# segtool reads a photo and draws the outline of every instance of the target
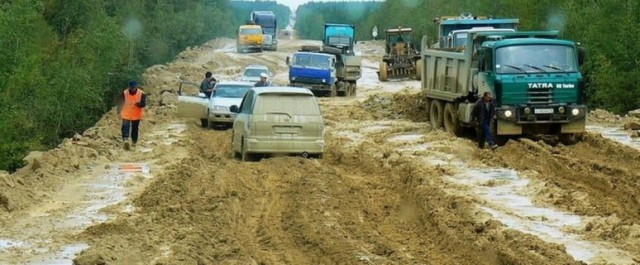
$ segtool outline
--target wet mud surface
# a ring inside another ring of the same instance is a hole
[[[221,39],[184,51],[175,62],[152,67],[146,72],[147,90],[152,102],[142,126],[142,144],[132,151],[122,150],[119,141],[119,122],[114,112],[108,113],[95,127],[34,159],[27,167],[12,175],[0,175],[0,260],[8,264],[191,264],[635,264],[640,263],[640,198],[640,175],[637,161],[640,155],[628,131],[620,129],[624,120],[602,114],[589,121],[589,133],[580,144],[552,146],[528,139],[511,141],[494,152],[478,149],[472,141],[429,129],[419,91],[419,81],[407,80],[379,83],[375,72],[382,49],[378,42],[359,43],[358,52],[366,52],[363,77],[358,83],[358,95],[353,98],[320,98],[327,127],[325,157],[319,160],[296,157],[278,157],[243,163],[232,157],[230,147],[231,131],[202,129],[196,120],[176,117],[175,93],[179,79],[199,82],[205,69],[212,69],[218,79],[237,79],[245,65],[259,63],[272,67],[275,84],[287,84],[285,57],[309,41],[283,40],[278,52],[255,54],[234,54],[233,40]]]

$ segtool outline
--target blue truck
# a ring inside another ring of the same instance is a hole
[[[276,51],[278,43],[277,36],[277,18],[275,14],[271,11],[253,11],[251,14],[251,23],[262,26],[263,36],[263,50]]]
[[[318,96],[355,96],[357,87],[356,82],[361,76],[361,57],[355,55],[354,48],[355,42],[355,26],[346,24],[336,24],[328,23],[324,25],[323,40],[323,46],[304,45],[300,51],[287,58],[287,63],[289,67],[289,86],[302,87],[308,88]]]

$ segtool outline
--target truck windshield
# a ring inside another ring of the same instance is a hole
[[[240,34],[245,35],[253,35],[262,34],[262,30],[258,28],[250,28],[248,29],[242,29],[240,30]]]
[[[498,48],[495,53],[496,61],[495,67],[497,73],[522,73],[523,69],[527,72],[573,72],[577,71],[575,50],[572,46],[560,45],[515,45]]]
[[[296,66],[308,67],[319,68],[330,68],[330,61],[329,57],[318,55],[302,54],[304,55],[295,55],[292,64]]]

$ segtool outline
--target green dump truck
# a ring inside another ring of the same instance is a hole
[[[503,143],[511,136],[532,135],[558,135],[562,142],[573,142],[577,133],[584,133],[587,108],[584,104],[584,86],[583,77],[579,70],[584,57],[584,52],[577,44],[571,41],[557,39],[558,31],[527,32],[481,31],[469,33],[464,46],[455,49],[447,48],[427,48],[422,50],[422,86],[432,128],[442,128],[451,133],[460,135],[466,127],[471,127],[473,106],[484,92],[491,92],[495,100],[497,114],[491,125],[498,144]],[[422,41],[422,47],[429,47],[426,35]]]

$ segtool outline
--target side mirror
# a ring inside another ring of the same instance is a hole
[[[291,57],[287,56],[285,62],[286,60],[286,63],[289,67],[290,63],[290,58]]]
[[[586,49],[583,47],[578,47],[578,62],[579,66],[582,66],[584,62],[586,55]]]
[[[230,112],[235,113],[239,113],[239,109],[237,105],[231,105],[230,108]]]

